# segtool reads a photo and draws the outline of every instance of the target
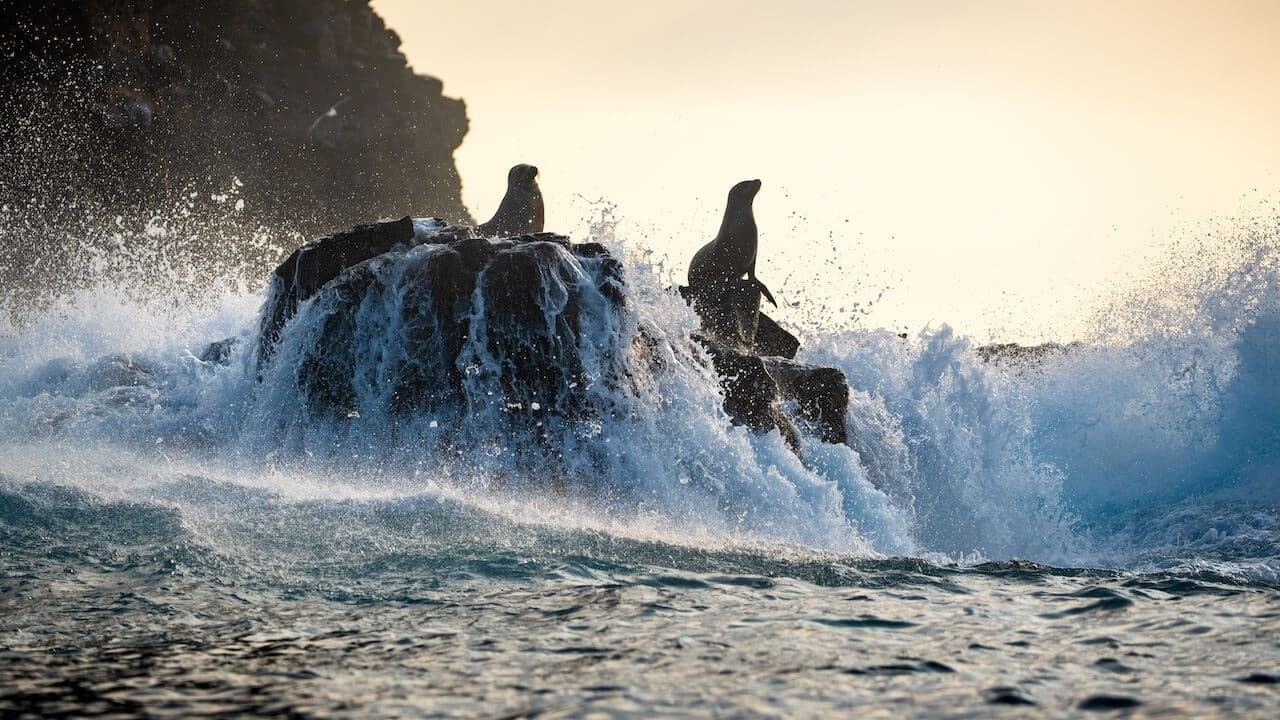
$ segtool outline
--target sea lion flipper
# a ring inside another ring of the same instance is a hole
[[[777,303],[768,288],[758,278],[751,276],[751,280],[761,292],[766,299],[775,307],[777,307]]]

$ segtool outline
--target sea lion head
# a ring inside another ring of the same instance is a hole
[[[517,164],[510,169],[508,176],[508,188],[530,187],[534,185],[538,170],[536,166],[525,164]]]
[[[740,203],[750,204],[760,189],[762,184],[759,179],[741,181],[731,188],[729,192],[729,205]]]

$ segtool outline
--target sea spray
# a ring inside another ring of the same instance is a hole
[[[725,417],[717,379],[700,347],[687,341],[698,320],[661,278],[662,269],[618,240],[608,239],[626,277],[626,308],[613,313],[598,295],[600,270],[581,258],[560,281],[597,293],[580,310],[589,330],[572,339],[583,365],[571,372],[603,413],[573,424],[558,421],[536,397],[507,408],[493,350],[482,340],[486,309],[473,295],[461,311],[481,328],[456,371],[466,377],[467,401],[396,412],[393,389],[440,361],[404,353],[405,334],[434,332],[428,315],[407,323],[405,311],[428,300],[405,274],[438,251],[426,246],[382,259],[384,289],[364,296],[343,357],[354,384],[342,412],[316,417],[295,371],[317,344],[339,298],[322,293],[308,302],[280,340],[286,359],[260,374],[252,354],[262,295],[231,292],[183,303],[180,278],[142,299],[135,285],[104,282],[46,307],[4,337],[0,382],[7,473],[20,475],[55,455],[83,471],[58,476],[95,493],[115,466],[173,468],[266,489],[285,476],[303,496],[328,486],[340,497],[372,492],[404,497],[445,492],[517,517],[537,506],[537,523],[591,523],[624,533],[648,526],[679,542],[776,544],[859,555],[904,554],[973,561],[1018,557],[1059,564],[1143,568],[1206,568],[1262,579],[1276,576],[1275,490],[1277,309],[1273,237],[1245,228],[1229,262],[1186,280],[1179,303],[1119,303],[1109,317],[1129,306],[1134,321],[1126,332],[1106,332],[1034,361],[983,360],[973,342],[942,326],[906,339],[884,330],[846,330],[808,337],[800,359],[841,368],[850,380],[850,447],[803,438],[801,460],[775,433],[758,437]],[[198,360],[208,341],[237,338],[226,365]],[[564,297],[553,292],[537,305],[551,328]],[[534,432],[515,433],[512,418],[547,415]],[[116,452],[133,460],[94,465]],[[610,374],[626,382],[593,382]]]

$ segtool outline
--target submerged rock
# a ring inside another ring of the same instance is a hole
[[[222,340],[210,343],[201,353],[198,357],[200,361],[217,365],[225,365],[229,364],[231,356],[235,348],[239,343],[239,338],[235,337],[229,337]]]

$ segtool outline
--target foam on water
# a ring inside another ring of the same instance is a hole
[[[982,362],[971,341],[943,325],[906,339],[884,330],[845,330],[808,337],[799,360],[840,367],[850,379],[853,449],[806,438],[801,462],[776,432],[759,437],[731,424],[722,410],[717,381],[704,355],[684,340],[698,322],[643,257],[611,238],[603,238],[623,261],[629,300],[620,316],[588,291],[582,312],[593,331],[577,339],[586,379],[605,377],[615,348],[645,347],[660,362],[631,364],[625,388],[595,381],[585,392],[616,411],[579,424],[545,422],[534,437],[513,436],[509,409],[489,400],[501,394],[484,340],[484,308],[475,304],[464,366],[467,414],[431,409],[405,417],[388,415],[383,380],[396,373],[405,306],[421,300],[398,273],[434,250],[428,245],[386,260],[385,289],[364,299],[350,360],[362,379],[347,417],[324,418],[309,413],[293,371],[332,312],[335,299],[324,292],[303,304],[259,382],[251,348],[262,294],[206,290],[199,302],[153,281],[148,294],[119,281],[81,292],[5,331],[0,345],[0,473],[11,487],[33,482],[78,487],[95,495],[179,506],[183,520],[221,550],[231,552],[226,528],[238,511],[267,496],[275,504],[338,508],[369,502],[414,508],[445,502],[438,515],[477,512],[512,523],[699,547],[748,547],[766,555],[791,549],[858,556],[915,555],[939,561],[1026,558],[1046,563],[1132,569],[1210,570],[1269,583],[1280,582],[1280,459],[1280,281],[1275,222],[1245,223],[1203,241],[1219,251],[1214,260],[1162,275],[1178,281],[1118,299],[1081,345],[1028,362]],[[208,341],[241,338],[226,367],[197,359]],[[595,291],[600,269],[573,259],[576,275],[561,280]],[[565,299],[552,282],[541,308],[550,318]],[[370,516],[342,512],[355,523]]]

